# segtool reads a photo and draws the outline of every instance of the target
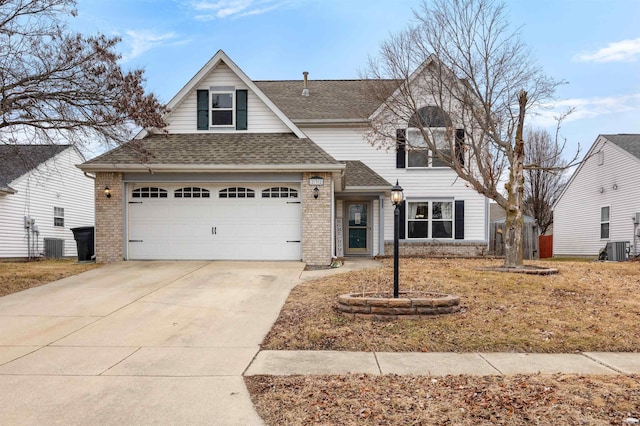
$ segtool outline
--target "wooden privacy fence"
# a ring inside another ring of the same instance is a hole
[[[539,254],[538,241],[538,229],[535,223],[527,222],[524,224],[523,235],[523,259],[537,259]],[[504,256],[504,242],[503,237],[505,229],[505,223],[494,222],[490,224],[490,232],[489,253],[497,256]]]
[[[544,236],[546,235],[542,235],[538,237],[539,243],[539,255],[540,259],[553,257],[553,235]]]

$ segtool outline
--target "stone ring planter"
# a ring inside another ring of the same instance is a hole
[[[391,294],[371,292],[369,293],[352,293],[338,296],[336,308],[341,312],[359,317],[386,320],[398,318],[413,318],[454,313],[460,310],[459,297],[454,295],[436,293],[414,292],[399,293],[400,298],[393,298]]]

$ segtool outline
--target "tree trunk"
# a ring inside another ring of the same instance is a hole
[[[514,150],[512,158],[509,180],[505,187],[507,191],[507,203],[505,225],[505,236],[504,240],[505,254],[504,267],[511,268],[523,267],[523,238],[524,218],[523,209],[524,187],[524,159],[525,155],[523,133],[525,111],[527,100],[527,92],[521,91],[518,98],[519,104],[519,114],[516,132],[516,138]]]

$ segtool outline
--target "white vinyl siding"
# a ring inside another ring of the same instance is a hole
[[[396,168],[396,154],[394,149],[385,150],[372,146],[366,141],[364,129],[344,128],[322,128],[302,127],[303,131],[315,142],[337,160],[357,160],[361,161],[389,182],[394,183],[398,180],[400,185],[404,190],[404,194],[407,199],[417,198],[465,200],[465,241],[486,241],[485,225],[486,221],[486,198],[479,194],[474,190],[467,187],[466,182],[461,179],[451,170],[447,168],[417,169],[402,169]],[[385,200],[384,230],[385,240],[393,240],[393,207],[388,196]]]
[[[638,191],[638,170],[640,170],[640,160],[624,150],[600,136],[590,151],[596,153],[601,149],[605,159],[604,164],[598,165],[600,156],[595,154],[586,160],[573,177],[561,198],[554,207],[554,245],[553,250],[554,256],[597,256],[600,249],[604,248],[607,241],[628,241],[633,243],[633,222],[631,218],[636,212],[640,212],[640,191]],[[602,206],[610,206],[609,231],[609,238],[605,240],[601,239],[601,210]]]
[[[221,63],[205,78],[199,84],[170,114],[169,119],[170,123],[166,128],[169,133],[202,133],[197,128],[197,98],[196,89],[208,90],[212,87],[219,86],[229,86],[237,89],[248,90],[247,86],[225,64]],[[256,96],[253,92],[249,90],[247,107],[248,113],[248,128],[245,132],[262,133],[292,132],[277,116],[273,111]],[[219,129],[211,128],[210,132],[222,132],[231,130],[223,128]]]
[[[86,176],[75,165],[84,161],[74,149],[69,148],[40,166],[37,171],[33,171],[15,180],[11,185],[18,193],[0,196],[0,258],[26,258],[28,254],[27,235],[24,225],[24,216],[32,216],[39,231],[36,250],[40,253],[44,253],[44,238],[64,239],[64,255],[69,258],[77,255],[76,245],[71,228],[86,226],[94,226],[94,181]],[[54,226],[54,207],[64,208],[64,226]]]

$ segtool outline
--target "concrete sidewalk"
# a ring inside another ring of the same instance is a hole
[[[558,373],[588,375],[625,375],[640,374],[640,353],[622,353],[590,352],[571,354],[490,353],[401,353],[367,352],[317,351],[260,351],[245,373],[246,376],[257,375],[326,375],[359,374],[382,375],[386,374],[439,376],[464,374],[477,375],[552,374]]]

